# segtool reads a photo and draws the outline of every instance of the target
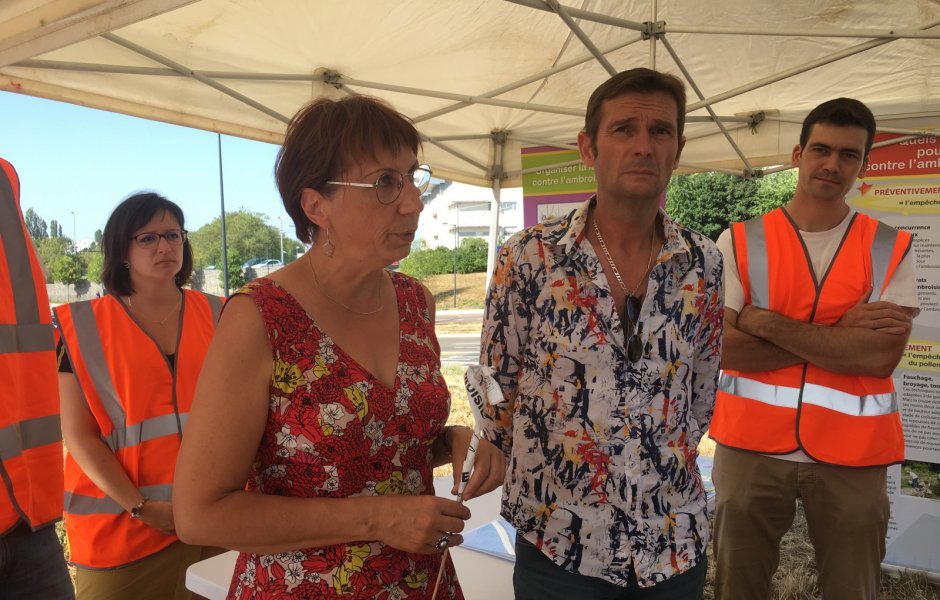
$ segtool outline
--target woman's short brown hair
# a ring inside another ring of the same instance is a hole
[[[411,121],[380,99],[366,96],[350,96],[339,100],[320,98],[304,106],[293,118],[288,126],[284,143],[278,154],[275,167],[275,178],[285,209],[294,222],[297,238],[306,243],[312,243],[311,229],[315,228],[305,214],[300,202],[303,191],[308,188],[327,194],[328,181],[339,177],[345,169],[358,160],[375,157],[381,151],[397,152],[406,147],[417,154],[420,143],[419,134]]]
[[[151,192],[142,192],[131,195],[121,202],[110,215],[103,232],[101,245],[104,257],[102,273],[102,283],[108,292],[115,295],[129,296],[134,293],[129,271],[125,265],[134,233],[149,222],[158,212],[169,212],[178,222],[181,229],[185,230],[185,223],[183,213],[179,206],[161,195]],[[193,271],[193,253],[188,236],[183,245],[183,262],[180,270],[175,277],[175,283],[179,287],[189,282]]]

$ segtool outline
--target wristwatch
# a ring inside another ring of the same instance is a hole
[[[129,513],[131,519],[140,519],[142,509],[149,499],[148,497],[144,497],[140,502],[130,509]]]

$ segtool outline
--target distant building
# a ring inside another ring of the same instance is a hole
[[[453,182],[439,193],[431,195],[420,218],[418,236],[430,248],[441,247],[454,248],[455,242],[459,245],[464,239],[477,238],[488,240],[491,226],[491,206],[493,202],[493,193],[491,189]],[[502,241],[523,227],[522,188],[501,189],[499,229],[496,241]]]

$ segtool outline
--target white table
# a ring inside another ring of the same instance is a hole
[[[513,598],[512,581],[513,563],[471,550],[458,547],[449,550],[465,597],[469,600],[509,600]],[[189,590],[211,600],[225,600],[237,556],[237,552],[231,551],[191,565],[186,573],[186,585]],[[472,514],[464,530],[472,529],[498,518],[501,489],[497,489],[485,496],[473,499],[466,503]],[[453,481],[447,477],[435,480],[435,489],[438,496],[451,497],[449,493]]]

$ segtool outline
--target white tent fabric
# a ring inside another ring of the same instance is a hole
[[[883,129],[912,133],[909,128],[940,125],[940,2],[936,0],[708,0],[580,0],[574,7],[555,0],[66,0],[6,0],[0,4],[0,88],[275,143],[281,141],[287,119],[314,96],[359,93],[381,96],[415,120],[426,139],[424,154],[438,176],[497,189],[521,184],[520,148],[534,144],[572,145],[582,124],[588,94],[614,71],[647,65],[682,76],[689,85],[688,142],[681,165],[684,170],[716,169],[757,176],[760,168],[786,162],[798,134],[798,121],[819,101],[843,95],[860,98],[873,108]]]

